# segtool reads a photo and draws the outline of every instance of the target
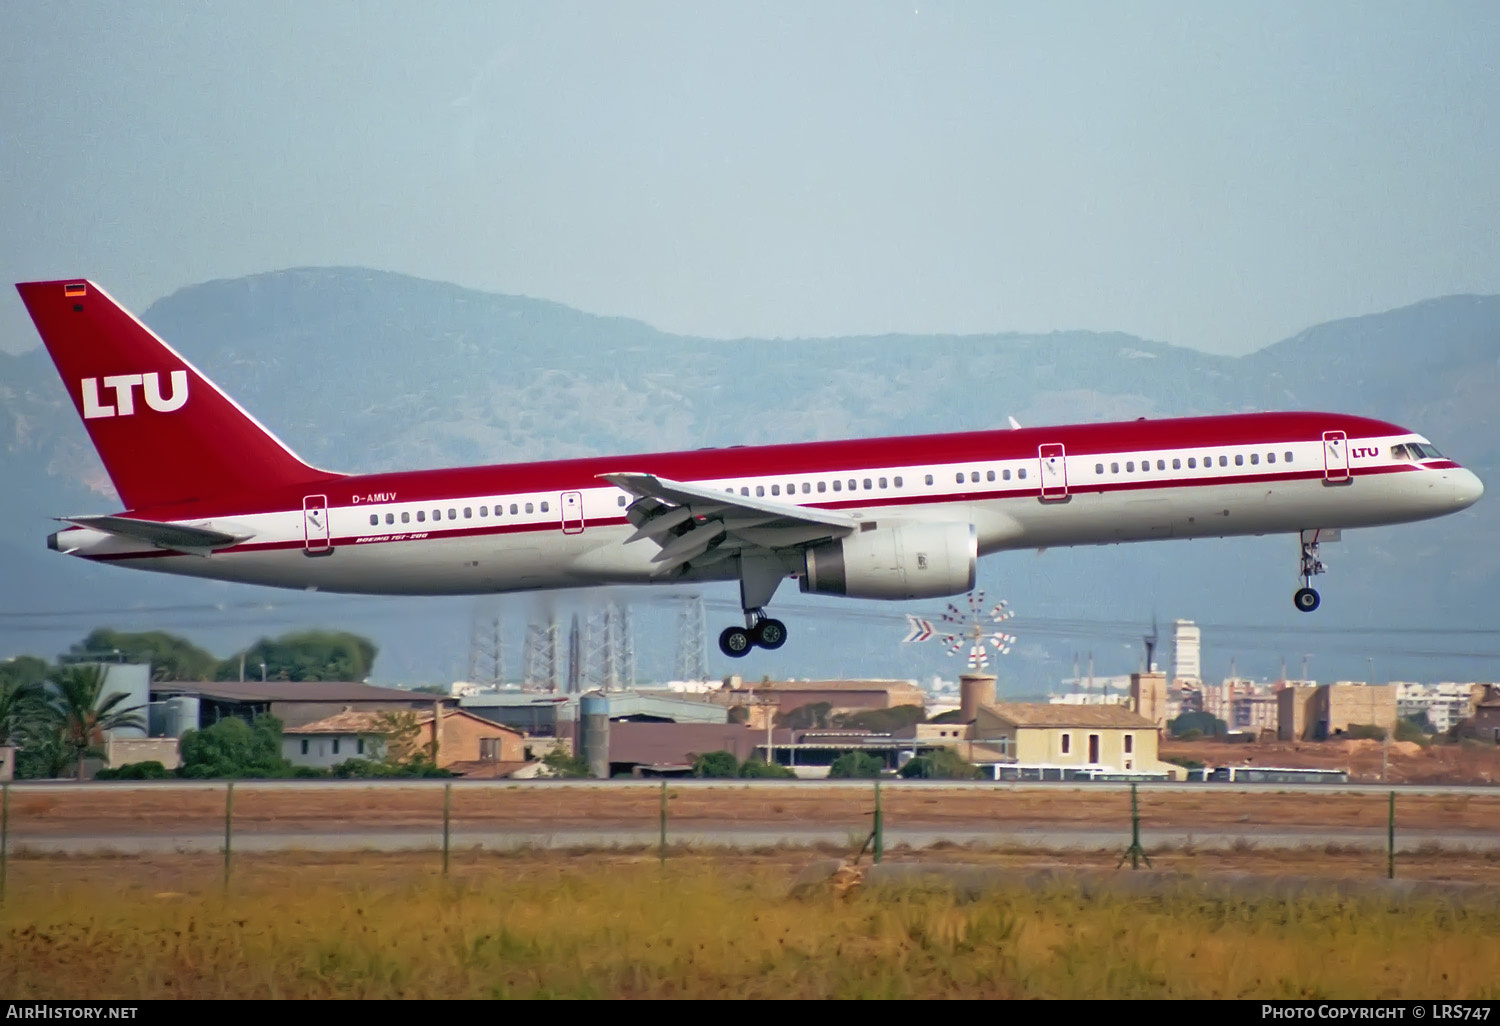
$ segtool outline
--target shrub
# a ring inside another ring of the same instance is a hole
[[[839,779],[872,779],[880,777],[885,769],[885,763],[880,759],[864,752],[854,751],[838,756],[831,765],[828,777]]]
[[[237,718],[224,719],[207,728],[188,731],[181,740],[182,765],[178,775],[191,778],[284,778],[292,776],[293,767],[281,754],[282,724],[276,717],[265,715],[256,718],[253,724]]]
[[[739,768],[738,774],[740,778],[763,779],[795,779],[796,775],[790,768],[776,763],[767,763],[760,759],[753,758],[743,763]]]
[[[900,770],[902,778],[931,779],[951,779],[955,780],[976,779],[979,775],[978,768],[961,757],[956,750],[949,748],[942,748],[911,760]]]
[[[739,775],[738,761],[732,753],[721,750],[699,755],[694,758],[692,772],[694,777],[705,778],[733,778]]]
[[[1385,728],[1370,724],[1350,724],[1344,733],[1347,738],[1359,740],[1384,740],[1386,736]]]
[[[173,774],[159,761],[153,760],[126,764],[117,767],[100,769],[94,776],[94,780],[150,780],[171,778]]]

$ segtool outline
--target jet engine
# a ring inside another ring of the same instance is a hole
[[[807,549],[799,590],[859,598],[896,600],[923,599],[966,593],[974,588],[977,564],[977,535],[974,524],[906,522],[880,526],[869,524],[857,533]]]

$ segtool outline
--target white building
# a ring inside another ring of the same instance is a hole
[[[1192,620],[1174,620],[1173,641],[1172,682],[1198,682],[1202,680],[1201,667],[1201,632]]]
[[[1403,718],[1425,714],[1433,729],[1440,733],[1445,732],[1460,721],[1473,715],[1474,707],[1482,692],[1483,685],[1448,682],[1427,685],[1416,683],[1397,682],[1397,714]]]

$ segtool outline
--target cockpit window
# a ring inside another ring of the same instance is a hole
[[[1399,444],[1392,447],[1391,454],[1392,459],[1397,460],[1409,460],[1414,458],[1409,452],[1407,444]]]
[[[1442,457],[1436,447],[1428,443],[1414,443],[1407,443],[1403,446],[1398,445],[1393,450],[1393,457],[1400,459],[1422,460],[1427,459],[1438,459]]]

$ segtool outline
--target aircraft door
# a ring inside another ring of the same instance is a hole
[[[1044,501],[1056,501],[1068,499],[1068,491],[1064,445],[1060,443],[1050,443],[1039,446],[1040,498]]]
[[[312,495],[304,497],[304,524],[305,554],[309,556],[329,555],[332,551],[327,500],[325,495]]]
[[[581,498],[581,493],[577,491],[562,492],[560,505],[562,530],[566,534],[578,534],[584,531],[584,523]]]
[[[1350,481],[1349,454],[1346,434],[1342,431],[1329,431],[1323,433],[1323,444],[1325,467],[1325,483],[1345,483]]]

